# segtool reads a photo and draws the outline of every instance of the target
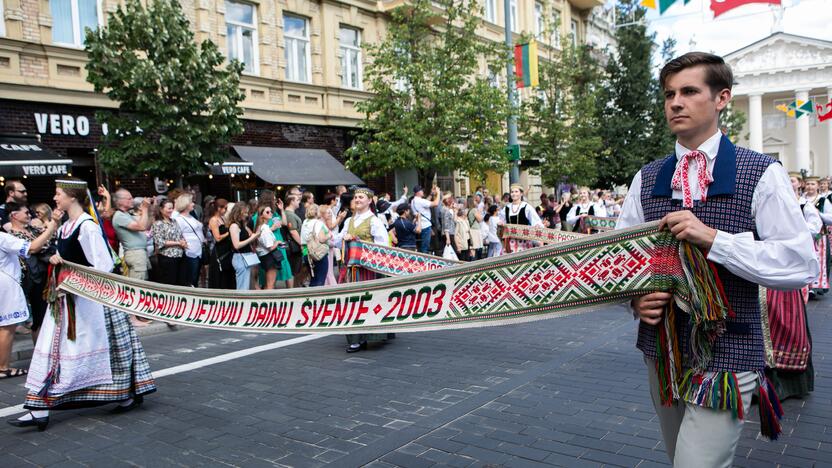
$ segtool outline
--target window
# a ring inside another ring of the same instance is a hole
[[[341,58],[342,86],[349,88],[362,89],[362,73],[360,31],[349,27],[340,27],[339,38]]]
[[[489,68],[488,73],[488,82],[491,87],[499,89],[500,87],[500,83],[499,74],[495,71]]]
[[[518,13],[518,9],[517,0],[510,0],[510,8],[511,30],[514,32],[519,32],[518,23],[519,25]]]
[[[573,19],[572,21],[571,19],[571,37],[572,45],[575,46],[578,44],[578,21]]]
[[[485,19],[492,23],[496,23],[497,19],[497,0],[485,0]]]
[[[538,38],[542,37],[545,27],[543,17],[544,19],[544,8],[543,4],[539,2],[535,2],[534,9],[534,24],[535,28],[534,32],[536,37]]]
[[[0,0],[0,37],[6,36],[5,35],[5,21],[3,0]]]
[[[226,11],[225,15],[227,28],[228,58],[240,60],[244,65],[244,72],[252,74],[259,74],[259,69],[257,45],[256,10],[254,5],[250,4],[227,1],[225,3]]]
[[[552,29],[551,43],[555,47],[560,47],[561,35],[561,23],[562,19],[561,14],[559,10],[553,10]]]
[[[52,37],[53,43],[78,47],[83,47],[85,28],[97,29],[101,15],[99,10],[100,6],[97,0],[49,0],[52,17]]]
[[[310,59],[308,21],[301,17],[290,15],[284,15],[284,33],[285,43],[286,79],[289,80],[303,82],[310,82]]]

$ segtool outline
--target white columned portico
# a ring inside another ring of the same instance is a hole
[[[832,175],[832,121],[827,121],[820,125],[825,127],[826,136],[827,144],[827,172],[826,176]],[[827,89],[827,96],[828,102],[832,102],[832,86]],[[826,103],[822,103],[823,107],[823,111],[825,114],[827,110]]]
[[[795,119],[795,161],[796,165],[795,170],[799,171],[803,170],[810,171],[811,164],[810,161],[810,124],[808,115],[803,116]],[[795,97],[797,101],[808,101],[809,97],[809,90],[805,89],[800,89],[795,91]]]
[[[755,93],[748,96],[749,102],[749,145],[751,150],[761,153],[763,152],[762,110],[762,93]]]

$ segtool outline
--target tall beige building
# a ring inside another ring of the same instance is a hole
[[[245,133],[234,140],[234,147],[274,148],[260,151],[276,164],[289,155],[297,158],[299,150],[323,150],[340,160],[353,139],[349,134],[361,118],[355,104],[369,96],[362,75],[367,58],[361,45],[383,39],[389,11],[406,0],[328,0],[324,1],[294,0],[181,0],[198,41],[211,40],[230,58],[237,58],[246,64],[241,86],[247,95],[243,103]],[[40,135],[43,145],[73,160],[73,174],[93,181],[102,176],[96,167],[94,150],[106,130],[95,120],[94,111],[117,107],[104,95],[95,93],[86,79],[83,29],[102,26],[120,2],[112,0],[0,0],[0,133]],[[503,1],[508,1],[515,18],[511,26],[516,33],[532,32],[549,42],[549,24],[571,41],[584,42],[591,9],[602,4],[600,0],[484,0],[483,37],[502,42],[505,22]],[[262,170],[263,161],[255,161],[252,174],[231,178],[219,175],[201,182],[205,191],[234,191],[231,195],[248,196],[246,191],[265,183],[279,184],[282,179]],[[410,180],[407,170],[373,183],[389,191]],[[146,178],[141,174],[129,182],[150,190],[152,173]],[[453,175],[447,175],[444,184],[455,183],[458,190],[468,189]],[[527,185],[535,185],[533,178],[525,177]],[[29,185],[40,183],[31,179]]]

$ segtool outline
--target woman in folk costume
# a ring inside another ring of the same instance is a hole
[[[126,314],[86,299],[50,289],[50,303],[32,359],[26,386],[29,390],[24,406],[31,411],[18,419],[7,421],[16,427],[37,427],[39,431],[45,430],[49,421],[49,410],[66,409],[95,406],[111,403],[120,404],[112,412],[122,413],[142,405],[143,396],[157,390],[142,346]],[[89,194],[85,182],[76,180],[58,180],[54,199],[59,210],[67,212],[69,219],[58,231],[58,252],[49,260],[55,270],[65,260],[108,273],[113,269],[113,258],[98,224],[85,210],[89,202]],[[59,277],[56,270],[53,278]]]
[[[830,255],[829,251],[830,247],[826,226],[832,225],[832,204],[823,196],[819,192],[819,177],[807,177],[804,181],[804,198],[816,208],[823,223],[823,227],[820,232],[814,235],[815,241],[815,247],[821,266],[821,272],[816,282],[811,285],[810,293],[810,297],[814,297],[815,294],[824,294],[829,288],[829,261]]]
[[[581,187],[579,190],[578,202],[573,205],[566,217],[566,220],[572,227],[573,232],[578,232],[582,230],[581,221],[588,216],[606,216],[606,208],[592,201],[590,197],[590,192],[588,187]]]
[[[791,397],[802,397],[814,390],[814,371],[811,359],[811,338],[806,311],[806,302],[808,298],[808,287],[795,290],[784,290],[765,289],[771,352],[766,374],[771,380],[777,394],[781,400]],[[821,231],[823,223],[816,208],[803,197],[798,195],[801,177],[799,173],[790,173],[790,180],[799,203],[809,232],[813,236],[817,236]]]
[[[352,216],[346,219],[342,229],[334,238],[334,242],[339,243],[356,239],[364,242],[389,246],[389,235],[386,227],[382,222],[370,209],[370,203],[374,195],[373,191],[368,188],[356,188],[352,201],[353,212]],[[346,336],[348,345],[346,352],[353,353],[367,348],[367,342],[377,342],[388,339],[388,334],[355,334]],[[371,271],[356,267],[348,267],[347,282],[357,282],[375,279],[379,276]]]
[[[543,223],[539,216],[534,208],[524,201],[524,190],[520,185],[514,184],[510,188],[511,203],[507,204],[501,212],[502,221],[506,224],[511,224],[528,225],[534,227],[543,227]],[[531,248],[536,247],[537,243],[532,241],[509,239],[507,247],[510,253],[517,252]]]

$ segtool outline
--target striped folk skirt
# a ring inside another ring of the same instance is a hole
[[[127,314],[105,306],[104,310],[105,322],[109,344],[109,356],[112,375],[112,383],[96,385],[62,394],[50,394],[43,397],[32,391],[28,391],[24,407],[31,410],[56,410],[98,406],[110,403],[124,401],[132,397],[144,395],[154,392],[156,388],[144,350]]]
[[[812,344],[808,324],[803,290],[779,291],[769,289],[765,294],[769,313],[769,325],[775,364],[775,369],[767,369],[767,373],[775,386],[775,391],[781,400],[790,397],[802,397],[814,390],[814,371],[811,359]]]

